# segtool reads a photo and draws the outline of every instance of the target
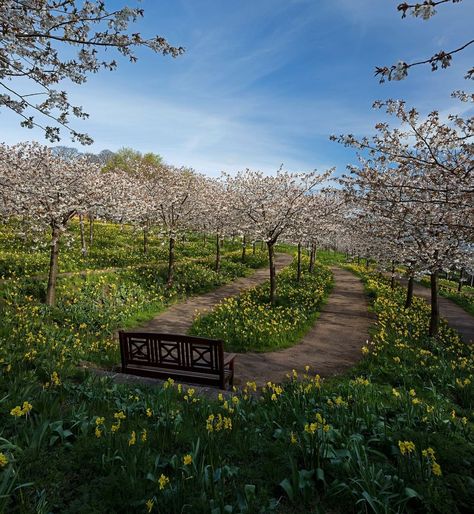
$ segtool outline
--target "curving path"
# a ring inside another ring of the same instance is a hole
[[[192,297],[183,302],[175,304],[151,320],[133,330],[136,331],[146,331],[163,333],[186,334],[192,324],[196,311],[203,313],[210,310],[225,298],[237,295],[242,291],[255,286],[263,282],[268,279],[268,267],[256,270],[251,276],[243,277],[203,295]],[[292,255],[281,253],[276,254],[275,263],[277,272],[292,262]]]
[[[293,368],[302,373],[306,365],[311,366],[311,373],[317,373],[322,377],[338,374],[353,366],[361,357],[361,348],[369,337],[368,332],[372,317],[368,314],[368,304],[361,281],[350,272],[334,266],[333,271],[335,284],[327,302],[315,324],[296,346],[275,352],[259,353],[253,352],[238,354],[235,363],[235,386],[243,386],[248,381],[255,381],[260,386],[269,381],[277,383],[282,382]],[[186,333],[192,323],[196,310],[203,311],[209,310],[224,298],[235,295],[243,290],[267,280],[267,269],[262,269],[255,272],[252,276],[240,279],[204,295],[191,298],[184,302],[174,305],[151,321],[135,329],[135,331],[147,331],[177,333]],[[161,380],[152,379],[101,370],[94,370],[97,374],[110,376],[118,382],[127,383],[137,382],[150,385],[161,384]],[[293,258],[286,254],[278,254],[276,259],[277,271],[289,264]],[[218,393],[218,389],[195,386],[200,392],[214,396]]]
[[[317,373],[322,377],[340,373],[354,365],[362,357],[361,348],[369,337],[368,331],[371,321],[368,311],[368,306],[362,283],[353,273],[339,268],[332,268],[335,285],[313,328],[303,337],[299,344],[287,349],[265,353],[251,352],[239,355],[236,359],[235,381],[236,385],[243,385],[248,381],[255,381],[260,385],[269,381],[280,383],[293,368],[302,373],[306,364],[311,367],[311,373]]]

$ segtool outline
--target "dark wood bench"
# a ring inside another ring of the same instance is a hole
[[[224,354],[222,341],[184,335],[150,333],[126,332],[120,331],[119,335],[122,367],[122,372],[135,375],[156,378],[170,378],[195,383],[217,386],[222,389],[226,389],[226,384],[233,386],[235,354]]]

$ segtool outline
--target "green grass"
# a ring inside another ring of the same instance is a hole
[[[168,248],[167,241],[156,229],[149,233],[148,253],[143,252],[143,233],[131,225],[120,225],[94,221],[94,238],[92,246],[88,247],[88,253],[86,257],[82,255],[80,242],[79,223],[73,219],[67,232],[62,238],[59,261],[60,272],[76,272],[86,270],[97,270],[117,267],[138,266],[166,261]],[[13,222],[0,225],[0,278],[21,277],[44,274],[48,272],[49,258],[49,244],[48,233],[40,234],[25,234],[21,236],[21,228]],[[179,236],[176,245],[176,256],[178,260],[186,257],[201,258],[212,256],[215,251],[215,239],[192,233],[187,233],[184,240]],[[222,249],[223,253],[237,251],[242,247],[239,241],[226,240]]]

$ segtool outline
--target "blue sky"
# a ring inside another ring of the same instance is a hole
[[[74,128],[89,133],[95,141],[91,151],[115,150],[123,146],[160,153],[168,163],[190,166],[211,175],[218,175],[221,170],[232,172],[248,167],[271,173],[282,164],[293,172],[337,166],[339,174],[354,157],[354,152],[328,140],[330,134],[349,133],[369,136],[382,114],[370,108],[375,99],[402,98],[425,113],[437,109],[444,113],[465,111],[466,106],[449,97],[453,89],[472,89],[471,83],[461,78],[472,63],[474,51],[469,49],[456,57],[451,68],[433,73],[426,66],[413,69],[405,81],[379,84],[373,73],[375,65],[388,65],[402,59],[408,62],[428,57],[440,49],[450,50],[465,42],[472,31],[474,3],[470,0],[454,5],[440,6],[438,15],[428,21],[408,17],[403,20],[395,8],[400,0],[244,0],[237,2],[212,0],[144,0],[145,17],[132,30],[150,36],[160,33],[172,43],[186,47],[186,53],[177,59],[163,57],[140,50],[138,63],[132,65],[122,59],[117,71],[97,74],[80,87],[63,84],[73,103],[82,105],[91,118],[86,121],[74,120]],[[0,140],[10,144],[29,139],[44,141],[39,132],[20,128],[18,119],[3,110],[0,115]],[[125,2],[109,1],[110,6],[120,6]],[[65,135],[61,144],[73,146]]]

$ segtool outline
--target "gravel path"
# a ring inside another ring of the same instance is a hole
[[[192,324],[195,315],[197,311],[202,313],[210,310],[225,298],[237,295],[243,290],[248,289],[268,280],[269,272],[267,267],[255,271],[251,276],[243,277],[203,295],[192,297],[183,302],[174,305],[148,322],[134,329],[136,332],[140,331],[151,332],[181,334],[186,334]],[[288,254],[278,253],[276,256],[275,261],[277,272],[291,263],[293,257]]]

